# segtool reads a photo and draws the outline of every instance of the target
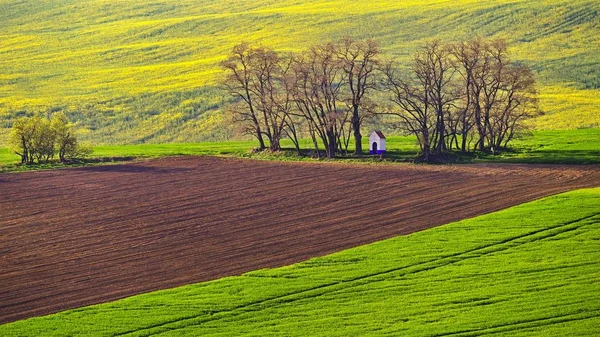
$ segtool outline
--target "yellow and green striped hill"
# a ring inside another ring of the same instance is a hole
[[[600,4],[597,0],[505,1],[446,0],[424,1],[413,0],[403,1],[380,0],[365,2],[342,0],[299,0],[287,2],[268,0],[215,1],[201,0],[162,1],[74,0],[52,0],[28,1],[0,0],[0,145],[5,142],[12,118],[30,113],[64,111],[77,122],[83,138],[99,143],[124,143],[190,141],[228,138],[230,132],[221,113],[223,102],[229,98],[215,87],[221,72],[217,64],[224,58],[234,45],[242,41],[255,42],[281,50],[301,50],[312,44],[339,38],[345,35],[378,40],[388,56],[409,62],[411,52],[425,41],[435,38],[450,41],[469,38],[477,35],[506,38],[510,43],[513,58],[530,66],[537,72],[542,109],[546,114],[534,122],[538,129],[567,129],[600,126]]]

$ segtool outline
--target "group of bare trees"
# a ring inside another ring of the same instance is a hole
[[[311,137],[318,155],[319,144],[323,144],[327,156],[331,158],[337,153],[346,152],[353,134],[356,144],[355,153],[362,153],[361,137],[360,129],[362,121],[372,112],[371,105],[367,97],[368,91],[374,89],[376,83],[374,73],[379,64],[379,48],[373,41],[355,41],[347,37],[340,42],[317,45],[302,53],[281,55],[272,50],[243,43],[235,47],[231,55],[220,65],[228,71],[224,83],[230,93],[239,99],[231,108],[235,121],[242,122],[245,132],[254,136],[258,141],[261,150],[266,148],[264,138],[268,140],[270,149],[276,151],[280,149],[280,140],[285,136],[291,139],[299,152],[299,129],[301,125]]]
[[[328,157],[347,152],[351,139],[355,141],[355,154],[362,154],[361,126],[364,120],[376,114],[396,116],[400,130],[417,136],[425,161],[432,154],[441,154],[450,150],[464,151],[487,150],[494,151],[505,146],[523,126],[523,121],[537,112],[534,76],[528,67],[510,62],[505,41],[499,40],[486,40],[479,38],[469,41],[447,44],[436,41],[427,43],[415,54],[413,63],[409,70],[404,70],[395,62],[382,62],[379,46],[372,40],[358,41],[346,37],[339,42],[316,45],[301,53],[280,54],[266,47],[255,47],[245,43],[238,45],[221,65],[228,72],[223,84],[237,100],[230,108],[234,120],[244,127],[243,131],[257,138],[261,150],[267,148],[265,137],[272,151],[280,150],[280,140],[285,137],[291,139],[300,153],[299,137],[310,135],[317,153],[321,143]]]
[[[486,41],[480,38],[474,40],[450,44],[443,44],[438,41],[429,42],[416,53],[411,70],[403,73],[399,72],[393,63],[388,63],[383,70],[385,77],[385,87],[391,91],[394,108],[386,112],[400,118],[402,128],[418,137],[423,157],[427,160],[430,154],[441,154],[448,150],[456,150],[464,152],[476,150],[493,152],[505,147],[524,126],[523,121],[537,114],[537,95],[533,73],[525,66],[513,63],[508,59],[507,44],[501,40]]]
[[[14,152],[21,157],[21,164],[33,164],[36,160],[38,163],[47,162],[57,154],[61,162],[65,162],[73,158],[85,156],[91,153],[91,148],[87,146],[81,146],[78,142],[74,134],[73,129],[64,113],[57,113],[50,119],[39,117],[25,117],[15,120],[12,131],[9,138],[9,143]]]

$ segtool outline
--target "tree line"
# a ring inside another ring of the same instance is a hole
[[[227,59],[221,63],[227,74],[222,84],[237,99],[229,108],[235,122],[242,126],[242,131],[256,138],[261,150],[268,148],[273,151],[280,151],[280,140],[285,137],[291,139],[300,154],[299,137],[307,135],[312,139],[317,155],[321,143],[328,158],[347,151],[353,137],[355,146],[355,154],[362,154],[362,121],[377,115],[393,116],[400,131],[417,136],[423,160],[450,151],[500,151],[525,127],[524,121],[538,114],[535,80],[532,72],[527,66],[510,61],[506,42],[502,40],[487,40],[479,37],[472,40],[453,43],[434,41],[425,44],[414,54],[412,64],[405,68],[396,61],[385,59],[377,43],[372,40],[355,40],[347,37],[340,41],[316,45],[301,53],[279,53],[269,48],[242,43],[234,47]]]
[[[51,119],[40,117],[23,117],[15,120],[9,138],[9,145],[14,152],[21,157],[21,164],[33,164],[37,161],[38,163],[47,162],[58,155],[60,162],[66,162],[75,158],[82,157],[89,155],[92,151],[91,147],[79,144],[74,133],[73,128],[68,119],[64,113],[59,112],[54,114]]]

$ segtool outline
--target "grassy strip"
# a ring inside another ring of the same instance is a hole
[[[6,336],[44,335],[49,336],[88,335],[101,336],[195,335],[210,336],[255,335],[268,336],[397,335],[408,336],[469,336],[493,334],[503,336],[592,336],[600,334],[600,266],[597,258],[600,254],[600,188],[565,193],[498,212],[420,232],[359,247],[287,267],[261,270],[234,277],[135,296],[114,302],[77,309],[0,326],[0,334]]]
[[[0,172],[15,172],[66,167],[103,164],[127,161],[136,159],[183,155],[201,155],[232,156],[268,160],[314,160],[309,157],[298,157],[295,152],[290,141],[286,140],[282,142],[283,147],[289,149],[280,153],[256,153],[251,150],[257,145],[254,141],[232,142],[180,143],[160,144],[120,145],[106,145],[94,147],[94,152],[93,156],[84,161],[74,164],[65,165],[57,163],[23,166],[17,164],[18,157],[5,148],[0,148]],[[521,163],[572,164],[600,164],[600,129],[578,129],[570,130],[536,131],[532,137],[515,140],[512,144],[513,148],[509,151],[496,155],[484,153],[478,153],[466,155],[457,154],[452,160],[460,162],[498,162]],[[388,153],[382,158],[367,155],[360,157],[351,156],[338,158],[337,160],[349,162],[371,162],[382,163],[414,160],[419,149],[413,136],[390,136],[387,141]],[[312,145],[308,140],[304,140],[301,145],[303,149],[311,149]],[[364,146],[365,151],[369,148],[368,139],[365,139]]]
[[[517,139],[512,143],[513,151],[504,153],[497,156],[486,156],[482,159],[488,161],[516,162],[523,163],[545,163],[552,164],[556,163],[569,164],[600,164],[600,129],[597,128],[593,129],[563,130],[556,130],[538,131],[534,132],[532,138]]]

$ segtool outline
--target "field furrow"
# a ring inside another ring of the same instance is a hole
[[[257,269],[287,265],[340,250],[494,211],[545,196],[577,188],[600,185],[600,168],[589,166],[501,165],[429,166],[407,165],[367,165],[266,162],[206,157],[174,157],[132,164],[16,174],[0,174],[0,323],[112,300],[140,293],[240,274]],[[583,224],[579,222],[550,228],[489,246],[477,247],[477,251],[457,251],[458,255],[432,261],[420,261],[414,266],[398,266],[403,274],[430,269],[445,263],[458,263],[463,259],[493,253],[536,240],[577,232]],[[375,275],[362,273],[354,278],[333,281],[315,289],[299,289],[266,300],[276,302],[302,299],[310,295],[323,295]]]

